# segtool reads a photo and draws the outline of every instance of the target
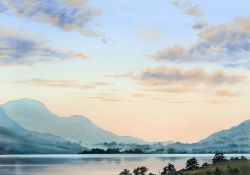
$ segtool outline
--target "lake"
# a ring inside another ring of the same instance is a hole
[[[210,163],[213,156],[213,154],[170,154],[142,154],[138,155],[132,154],[134,155],[0,155],[0,174],[3,175],[70,175],[118,175],[122,170],[126,168],[132,170],[139,166],[144,166],[148,167],[150,172],[159,173],[163,167],[169,163],[175,164],[176,168],[179,169],[184,168],[186,160],[193,157],[196,157],[200,164],[206,162]],[[227,159],[233,156],[241,156],[242,154],[238,155],[234,154],[232,155],[226,155]],[[250,158],[250,154],[245,155],[245,157]]]

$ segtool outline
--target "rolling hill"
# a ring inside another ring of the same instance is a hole
[[[89,146],[100,143],[107,142],[128,143],[132,143],[141,144],[146,143],[142,140],[134,137],[124,136],[119,136],[108,131],[104,130],[93,123],[87,118],[83,116],[76,115],[67,117],[60,117],[52,113],[47,109],[45,105],[38,101],[30,99],[22,99],[20,100],[10,101],[0,106],[4,109],[3,110],[10,116],[10,118],[24,128],[32,131],[36,131],[42,133],[47,133],[61,137],[72,142],[79,143],[84,146]]]
[[[48,134],[43,134],[36,132],[29,131],[25,129],[20,126],[15,122],[0,108],[0,154],[60,154],[77,153],[83,150],[81,146],[69,142],[59,137]]]

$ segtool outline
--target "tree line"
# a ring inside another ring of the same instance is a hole
[[[201,168],[205,168],[210,165],[208,164],[210,163],[204,162],[200,167],[200,165],[195,157],[194,157],[192,158],[191,158],[186,161],[185,168],[179,171],[176,170],[175,165],[170,163],[162,169],[160,175],[184,175],[183,172],[191,170],[196,170]],[[149,172],[149,173],[148,172],[149,169],[147,167],[141,166],[143,167],[138,167],[131,171],[127,169],[125,169],[118,175],[146,175],[148,173],[148,174],[148,175],[156,175],[156,174]],[[223,153],[216,153],[213,158],[212,160],[212,164],[215,165],[220,162],[224,162],[228,161],[224,155]],[[209,171],[208,170],[207,175],[223,175],[222,171],[220,168],[216,167],[214,171]],[[227,166],[229,174],[236,175],[239,173],[239,169],[230,167],[228,164]],[[231,157],[230,161],[231,160],[247,160],[247,158],[243,156],[239,157]]]

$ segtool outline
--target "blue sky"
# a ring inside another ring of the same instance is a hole
[[[149,140],[181,140],[189,142],[194,141],[220,129],[235,125],[241,121],[249,118],[249,108],[250,96],[249,92],[250,44],[250,2],[246,0],[240,1],[223,1],[213,0],[209,1],[163,0],[148,1],[144,0],[88,0],[54,0],[46,1],[2,0],[0,4],[0,58],[1,102],[21,98],[33,98],[43,101],[53,111],[61,115],[78,114],[87,115],[95,122],[106,129],[122,135],[133,135]],[[208,119],[212,116],[221,121],[209,128],[204,130],[203,121],[213,123]],[[147,132],[147,128],[153,124],[156,132]],[[139,129],[134,121],[142,121],[143,125]],[[195,131],[192,124],[185,124],[191,119],[197,127]],[[123,124],[133,126],[131,130],[124,129]],[[172,124],[169,129],[165,127],[164,122]],[[179,132],[193,135],[188,138]],[[182,129],[176,127],[183,121]],[[114,127],[114,121],[119,122]],[[170,131],[177,133],[172,135]]]

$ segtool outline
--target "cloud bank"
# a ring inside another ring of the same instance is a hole
[[[181,0],[169,0],[169,2],[175,6],[177,8],[183,10],[186,15],[197,17],[201,17],[203,16],[203,12],[199,6],[199,5],[189,2],[185,2]]]
[[[230,23],[217,25],[210,27],[199,33],[199,40],[187,48],[179,44],[158,51],[151,56],[158,61],[162,60],[180,62],[195,62],[200,61],[221,63],[233,66],[234,65],[240,65],[243,61],[244,65],[250,65],[250,17],[241,17],[236,19]]]
[[[64,51],[56,49],[49,47],[47,42],[34,36],[29,36],[19,32],[15,31],[14,29],[8,28],[4,26],[0,26],[0,66],[23,65],[32,65],[39,62],[57,62],[70,59],[70,58],[85,59],[88,57],[83,53],[72,51]]]
[[[246,76],[239,74],[231,74],[221,69],[209,72],[202,69],[201,68],[185,69],[177,67],[171,67],[161,66],[159,67],[147,68],[140,71],[136,71],[123,74],[110,76],[110,77],[119,78],[125,77],[126,78],[130,78],[136,81],[140,85],[141,85],[144,90],[151,91],[166,93],[174,94],[179,93],[194,92],[203,91],[208,92],[212,89],[218,91],[213,95],[222,96],[233,96],[233,91],[230,95],[228,88],[229,89],[240,84],[246,80]]]
[[[23,18],[35,21],[36,22],[52,25],[60,28],[65,31],[75,31],[80,32],[88,36],[95,34],[90,28],[88,23],[93,20],[94,17],[100,15],[100,12],[91,8],[88,4],[86,0],[37,0],[33,1],[21,0],[2,0],[0,6],[0,11],[18,18]]]

